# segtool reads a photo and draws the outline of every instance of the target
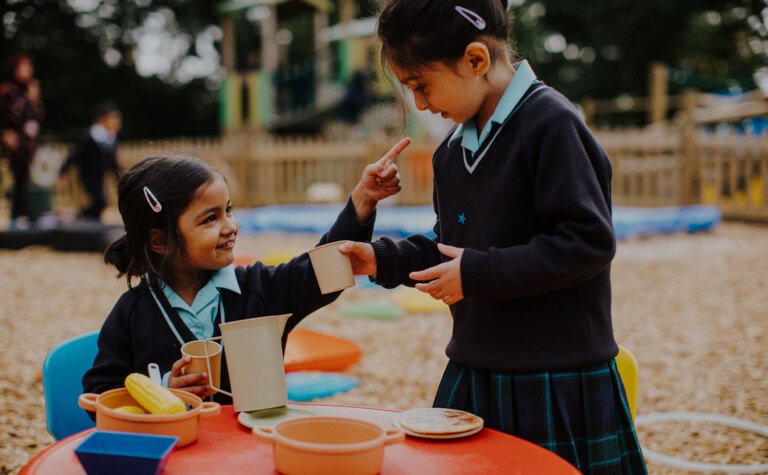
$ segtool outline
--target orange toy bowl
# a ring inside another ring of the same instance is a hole
[[[197,396],[187,392],[174,389],[169,389],[192,408],[184,413],[163,415],[157,414],[128,414],[120,412],[113,409],[127,405],[140,406],[124,388],[117,388],[100,394],[90,393],[81,394],[77,400],[80,407],[90,412],[96,412],[96,425],[98,429],[105,430],[152,434],[178,436],[180,439],[176,446],[178,447],[191,443],[197,439],[199,418],[218,415],[220,411],[220,404],[213,402],[204,402]]]
[[[361,420],[336,417],[308,417],[283,421],[274,427],[257,426],[253,430],[254,437],[273,443],[275,466],[278,471],[288,475],[298,474],[307,475],[331,474],[340,475],[372,475],[379,472],[382,465],[385,445],[404,441],[404,433],[398,429],[384,429],[377,425]]]

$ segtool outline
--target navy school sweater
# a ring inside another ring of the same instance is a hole
[[[141,285],[125,292],[119,299],[104,323],[98,338],[98,352],[92,368],[82,377],[84,392],[98,393],[124,386],[124,377],[133,372],[147,373],[147,365],[152,362],[158,363],[161,374],[170,371],[173,363],[181,357],[181,345],[143,280]],[[227,322],[263,316],[291,313],[281,341],[284,349],[288,334],[304,317],[335,300],[341,292],[321,295],[308,253],[304,253],[287,263],[274,267],[257,262],[249,266],[236,268],[236,276],[242,294],[220,289]],[[365,224],[359,224],[350,199],[330,229],[321,239],[318,245],[339,240],[370,241],[372,234],[375,215]],[[197,340],[169,304],[153,278],[155,293],[181,336],[185,342]],[[222,360],[221,387],[230,392],[225,350]],[[219,393],[213,399],[223,404],[231,404],[231,398]],[[220,336],[221,315],[219,313],[214,324],[214,336]]]
[[[414,285],[408,274],[449,260],[437,251],[438,242],[465,249],[460,263],[464,299],[450,307],[454,328],[445,353],[454,361],[472,367],[505,372],[540,371],[580,367],[610,360],[619,352],[612,332],[611,311],[610,264],[616,250],[611,218],[610,161],[567,98],[538,82],[529,88],[518,111],[505,122],[494,142],[485,141],[474,157],[480,157],[485,147],[488,151],[470,174],[471,158],[465,159],[461,143],[444,141],[434,153],[434,206],[437,217],[434,240],[418,234],[396,242],[386,238],[373,243],[377,261],[376,282],[388,288],[401,284]]]

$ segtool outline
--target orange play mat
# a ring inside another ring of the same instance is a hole
[[[330,335],[305,329],[297,328],[289,333],[284,358],[286,371],[340,371],[357,362],[362,357],[362,351],[354,342]]]

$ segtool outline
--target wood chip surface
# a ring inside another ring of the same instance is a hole
[[[711,233],[669,235],[620,242],[612,273],[614,327],[618,341],[634,353],[640,365],[639,415],[661,411],[696,411],[718,413],[768,425],[768,227],[726,222]],[[42,388],[35,376],[48,350],[61,341],[98,328],[124,289],[125,281],[114,278],[114,270],[105,266],[98,254],[55,252],[45,248],[29,248],[18,251],[0,250],[0,331],[7,348],[0,356],[0,474],[13,473],[53,441],[46,431]],[[388,298],[392,291],[356,287],[345,292],[338,301],[307,318],[301,326],[356,341],[365,353],[361,361],[345,373],[360,378],[361,384],[351,391],[317,401],[404,410],[430,406],[445,365],[444,348],[452,330],[448,311],[429,314],[407,314],[398,321],[345,317],[339,309],[344,303],[369,298]],[[666,423],[638,428],[641,444],[666,454],[709,463],[755,464],[768,462],[768,439],[751,433],[708,424]],[[241,237],[236,254],[258,256],[289,250],[303,250],[312,247],[319,236],[270,233]],[[689,473],[650,463],[650,473],[679,475]]]

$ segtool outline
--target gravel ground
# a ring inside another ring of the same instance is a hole
[[[613,267],[613,309],[616,338],[636,355],[640,368],[639,415],[660,411],[700,411],[729,415],[768,425],[768,248],[768,227],[726,222],[710,234],[662,236],[621,242]],[[0,428],[0,473],[12,473],[53,441],[45,429],[43,396],[36,374],[47,351],[58,342],[84,332],[97,329],[124,288],[126,282],[114,278],[114,271],[102,264],[99,254],[59,253],[41,247],[15,251],[0,250],[0,330],[13,349],[0,355]],[[344,317],[339,310],[345,302],[372,297],[388,297],[386,290],[356,288],[346,291],[338,301],[304,321],[301,326],[354,340],[364,349],[364,359],[346,372],[361,379],[359,388],[327,399],[323,402],[403,409],[430,405],[446,360],[443,350],[450,333],[450,317],[447,312],[408,315],[395,322]],[[672,455],[713,463],[768,464],[768,439],[747,432],[706,424],[667,423],[638,428],[641,443],[646,447]],[[311,247],[318,236],[271,234],[241,237],[237,254],[260,257],[270,252],[300,251]],[[680,474],[689,473],[649,463],[651,474]]]

